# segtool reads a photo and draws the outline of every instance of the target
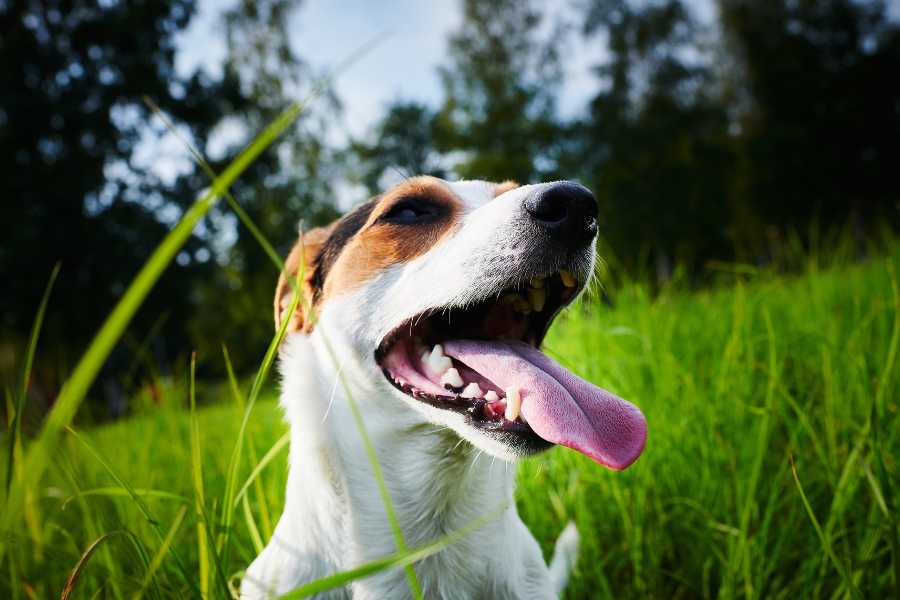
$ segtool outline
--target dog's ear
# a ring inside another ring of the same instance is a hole
[[[298,332],[309,333],[313,327],[308,311],[314,310],[315,288],[313,281],[321,248],[335,226],[331,225],[327,227],[317,228],[305,233],[301,230],[299,239],[285,262],[285,268],[299,284],[303,295],[292,315],[287,315],[291,304],[293,289],[284,273],[279,276],[274,302],[274,317],[276,330],[280,327],[285,318],[291,318],[287,328],[287,333]]]

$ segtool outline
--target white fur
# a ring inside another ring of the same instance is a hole
[[[280,362],[282,381],[281,405],[292,430],[285,510],[267,547],[248,569],[240,589],[243,599],[277,597],[305,583],[398,552],[347,393],[355,398],[376,454],[408,548],[420,547],[463,527],[506,502],[510,508],[490,523],[414,566],[426,599],[551,599],[564,587],[577,548],[577,531],[567,531],[558,544],[557,558],[548,570],[536,541],[517,515],[514,502],[515,468],[504,461],[517,457],[510,448],[464,423],[462,415],[431,407],[394,389],[384,377],[374,358],[375,347],[399,324],[436,306],[464,307],[523,278],[564,267],[587,279],[594,265],[593,247],[575,259],[549,256],[535,242],[537,235],[520,211],[524,197],[534,186],[516,189],[493,200],[493,187],[480,181],[450,184],[467,203],[467,211],[456,230],[439,245],[409,264],[392,267],[361,289],[336,298],[322,308],[316,328],[307,336],[292,333],[283,344]],[[321,594],[321,598],[398,599],[413,597],[404,571],[397,568]]]

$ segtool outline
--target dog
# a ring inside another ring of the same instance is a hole
[[[612,470],[624,469],[636,460],[646,444],[646,421],[637,407],[579,378],[538,350],[554,317],[580,295],[593,277],[598,204],[588,189],[569,181],[523,186],[475,181],[449,182],[430,177],[414,177],[363,204],[330,226],[305,232],[286,261],[286,271],[294,275],[307,301],[291,313],[293,287],[282,273],[274,301],[276,327],[289,320],[280,352],[281,406],[290,425],[291,436],[285,509],[269,543],[248,569],[241,585],[242,599],[274,598],[313,580],[399,552],[351,401],[352,395],[370,439],[407,546],[415,549],[468,525],[506,502],[508,506],[498,517],[449,546],[415,564],[416,576],[427,599],[555,599],[565,585],[576,553],[579,533],[571,523],[560,537],[549,568],[535,539],[520,519],[514,503],[515,471],[502,464],[545,451],[556,444],[573,448]],[[321,594],[323,598],[384,599],[412,598],[412,591],[403,569],[387,570]]]

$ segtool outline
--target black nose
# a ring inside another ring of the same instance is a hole
[[[567,248],[572,249],[590,242],[597,233],[596,217],[598,213],[598,205],[592,193],[583,186],[570,182],[559,182],[543,186],[527,197],[524,203],[525,208],[533,221],[549,234],[554,239],[561,243]]]

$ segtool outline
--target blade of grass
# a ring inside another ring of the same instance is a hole
[[[223,502],[223,519],[222,532],[224,536],[221,555],[224,561],[224,570],[228,571],[231,528],[235,509],[234,492],[240,461],[244,433],[256,400],[286,333],[290,319],[283,319],[281,324],[267,351],[266,355],[254,381],[230,463],[226,483],[226,490]],[[295,289],[292,293],[291,302],[288,314],[293,314],[297,307],[302,294]],[[301,269],[304,267],[301,260]]]
[[[192,352],[190,367],[190,437],[193,485],[195,492],[194,502],[197,519],[198,553],[201,597],[206,600],[209,594],[209,550],[207,544],[207,535],[204,518],[205,508],[203,489],[202,469],[199,434],[199,421],[196,410],[195,385],[196,352]]]
[[[67,600],[70,596],[87,562],[100,546],[109,539],[126,532],[120,530],[116,530],[108,533],[95,540],[82,555],[76,564],[63,587],[61,595],[61,600]]]
[[[879,435],[881,419],[877,412],[878,408],[876,403],[873,403],[872,410],[873,425],[872,430],[872,442],[874,458],[878,474],[877,481],[863,460],[863,465],[877,502],[888,520],[888,536],[891,546],[893,576],[894,580],[894,597],[900,600],[900,539],[896,508],[893,497],[893,487],[890,483],[883,457],[883,446]]]
[[[807,499],[802,486],[799,480],[793,459],[793,455],[791,455],[791,466],[794,478],[802,500],[810,519],[823,547],[842,580],[845,586],[849,591],[854,600],[864,600],[863,596],[853,583],[839,560],[836,556],[831,545],[825,536],[813,511]]]
[[[256,479],[262,471],[284,447],[288,445],[290,441],[290,431],[288,431],[277,441],[264,456],[254,470],[249,476],[235,498],[235,507],[245,495],[249,487]]]
[[[150,525],[161,543],[166,539],[158,522],[131,486],[97,449],[68,425],[67,430],[95,457],[112,477],[118,482],[120,486],[126,489],[135,503],[138,509]],[[201,598],[202,594],[196,584],[190,576],[184,562],[174,547],[169,546],[168,552],[175,562],[181,577],[196,598]]]
[[[185,503],[179,510],[174,521],[156,555],[151,562],[149,567],[142,580],[139,588],[133,597],[134,600],[140,600],[150,584],[167,553],[174,537],[180,527],[185,515],[187,511],[187,506]]]
[[[465,526],[444,536],[434,542],[413,550],[408,550],[364,564],[352,569],[324,577],[304,585],[281,596],[276,600],[298,600],[326,590],[334,588],[388,569],[406,567],[436,553],[480,528],[500,515],[509,508],[510,503],[504,503]]]
[[[74,494],[66,499],[60,508],[64,510],[69,503],[76,499],[89,496],[130,497],[131,493],[126,489],[119,487],[105,487],[101,488],[95,488]],[[143,497],[172,500],[180,502],[191,502],[187,497],[177,494],[160,490],[150,489],[136,489],[131,490],[137,495]]]
[[[271,523],[266,504],[265,494],[260,480],[254,477],[261,469],[254,445],[249,431],[246,431],[248,452],[253,470],[251,476],[254,480],[260,510],[260,514],[266,543],[271,537],[272,532]],[[223,342],[222,348],[229,379],[237,404],[242,411],[246,409],[244,400],[239,388],[228,353],[227,348]],[[243,494],[247,490],[245,485],[238,496]],[[248,524],[255,531],[255,523],[252,522]],[[273,458],[267,454],[266,463]],[[276,447],[281,441],[276,442]]]
[[[740,535],[732,568],[736,573],[747,565],[744,554],[748,541],[749,529],[752,510],[756,503],[755,498],[764,459],[766,455],[770,416],[778,378],[774,329],[770,313],[767,306],[763,306],[763,315],[767,331],[769,351],[769,378],[762,417],[758,434],[757,451],[742,513],[740,525]],[[745,593],[749,597],[753,596],[752,583],[749,573],[744,572]]]
[[[246,521],[256,553],[259,554],[264,550],[264,545],[256,525],[246,495],[243,498],[243,508]]]
[[[28,383],[35,354],[39,334],[51,291],[60,269],[61,263],[57,262],[52,272],[44,292],[32,325],[23,367],[20,388],[17,395],[10,428],[6,484],[6,495],[9,495],[15,469],[15,457],[20,454],[21,415],[28,388]]]
[[[137,555],[144,570],[149,570],[150,564],[147,554],[143,545],[135,535],[128,533],[128,537],[136,554]],[[153,590],[157,600],[163,600],[163,595],[158,582],[155,578],[151,580],[152,582]],[[183,600],[183,596],[179,587],[173,584],[170,588],[171,593],[175,596],[176,600]]]

